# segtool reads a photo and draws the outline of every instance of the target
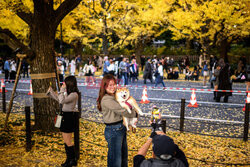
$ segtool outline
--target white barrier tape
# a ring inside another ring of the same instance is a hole
[[[148,88],[146,89],[151,90],[163,90],[163,88],[164,88],[165,91],[179,91],[192,92],[193,89],[198,93],[213,93],[215,90],[213,89],[204,89],[189,88],[185,88],[169,87],[158,87],[148,86],[150,87],[144,86],[132,85],[128,85],[125,87],[130,88],[136,89],[140,88],[142,89],[146,87]],[[237,95],[245,95],[246,92],[247,94],[247,91],[237,90],[217,90],[215,91],[218,92],[230,92]],[[78,86],[85,86],[100,87],[100,83],[94,84],[78,83]],[[19,80],[20,83],[29,83],[30,85],[30,80]],[[117,85],[120,87],[122,87],[122,85]],[[250,93],[249,90],[248,92]]]
[[[27,92],[25,91],[29,92],[31,90],[29,89],[16,89],[16,91],[19,91],[22,92],[20,91]],[[6,90],[12,91],[14,90],[10,88],[6,88]]]
[[[221,103],[209,102],[197,101],[198,104],[210,104],[217,105],[221,105],[226,106],[224,105],[233,106],[237,106],[244,107],[245,105],[246,104],[241,104],[227,103]],[[147,98],[150,100],[162,101],[173,102],[181,102],[181,100],[166,99],[156,98]],[[186,100],[186,103],[189,103],[190,101],[191,100]]]
[[[194,120],[208,121],[212,122],[227,123],[240,124],[244,124],[244,122],[238,121],[221,120],[213,119],[198,118],[192,117],[185,117],[185,119]],[[162,114],[161,116],[163,117],[170,118],[175,118],[180,119],[180,116],[170,115],[166,115]],[[151,117],[151,113],[142,113],[145,115],[150,115]]]

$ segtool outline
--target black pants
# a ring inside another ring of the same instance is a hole
[[[222,97],[217,95],[216,98],[216,102],[220,102],[220,98]],[[224,102],[227,103],[228,101],[228,97],[230,96],[224,96]]]
[[[10,74],[10,78],[11,82],[14,82],[16,77],[16,71],[11,71]]]
[[[8,82],[9,80],[9,71],[8,70],[4,70],[5,72],[5,82]]]
[[[64,83],[64,78],[63,74],[59,74],[59,77],[60,85],[63,81]]]

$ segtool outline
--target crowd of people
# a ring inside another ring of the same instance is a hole
[[[5,81],[6,83],[10,83],[10,82],[14,83],[16,78],[17,68],[19,64],[19,60],[15,60],[17,59],[7,57],[6,60],[2,60],[4,59],[0,58],[0,74],[3,73],[4,73],[5,77]],[[21,73],[23,74],[23,78],[25,78],[25,75],[28,79],[29,77],[29,65],[26,60],[23,60],[21,66]]]
[[[203,87],[207,88],[210,82],[211,88],[215,88],[214,96],[214,100],[219,101],[223,93],[215,91],[217,90],[231,90],[233,82],[245,82],[247,79],[246,58],[243,56],[239,59],[236,70],[232,71],[230,65],[222,59],[219,59],[215,56],[211,55],[208,59],[206,55],[200,55],[198,64],[193,63],[191,68],[191,63],[188,56],[186,56],[176,62],[173,58],[165,57],[160,58],[155,55],[151,57],[140,56],[140,64],[138,63],[138,58],[134,54],[125,58],[123,55],[114,58],[106,56],[104,57],[95,55],[90,57],[83,61],[80,55],[74,57],[69,60],[68,57],[64,57],[60,55],[57,58],[57,70],[60,82],[64,81],[66,71],[73,76],[77,75],[85,78],[85,83],[89,83],[96,84],[95,72],[102,70],[101,73],[103,78],[106,74],[111,74],[115,76],[117,80],[117,84],[126,85],[133,83],[138,82],[139,78],[139,74],[143,74],[143,83],[147,84],[148,79],[155,87],[162,83],[163,90],[166,86],[164,80],[179,79],[180,74],[184,74],[186,81],[199,81],[202,76],[203,80]],[[5,74],[5,82],[14,82],[19,62],[12,58],[8,58],[4,61],[0,57],[0,66],[2,66],[2,70]],[[29,65],[24,59],[21,66],[21,73],[23,73],[23,78],[29,77]],[[228,96],[233,95],[228,93],[223,102],[228,102]]]
[[[50,86],[46,94],[56,100],[62,105],[62,122],[60,128],[67,158],[61,166],[67,167],[76,166],[77,162],[72,135],[76,127],[77,112],[79,112],[76,108],[79,92],[75,75],[77,70],[79,76],[86,76],[86,82],[95,83],[94,73],[102,68],[103,78],[101,82],[97,103],[97,108],[103,115],[103,121],[105,125],[104,136],[108,144],[107,163],[107,167],[128,167],[127,129],[123,124],[123,116],[131,118],[139,117],[134,107],[126,103],[132,112],[130,113],[117,102],[115,98],[115,94],[119,83],[126,85],[130,82],[138,82],[139,68],[135,55],[128,58],[122,56],[115,58],[96,56],[87,59],[86,63],[82,63],[81,57],[78,56],[70,61],[62,56],[57,57],[57,70],[60,79],[63,83],[58,94],[53,91]],[[224,97],[223,101],[228,103],[228,98],[233,94],[229,92],[215,91],[218,90],[232,90],[232,85],[230,65],[222,59],[217,59],[216,56],[210,56],[210,60],[203,59],[197,66],[195,66],[193,71],[190,70],[190,63],[188,57],[184,57],[183,61],[179,61],[177,65],[179,69],[175,68],[174,59],[164,58],[158,59],[156,55],[152,57],[141,56],[141,69],[143,69],[143,80],[145,85],[148,80],[156,85],[161,84],[165,88],[164,77],[164,71],[168,73],[168,79],[177,79],[179,74],[184,72],[187,80],[198,80],[199,76],[203,76],[203,86],[206,86],[208,80],[214,89],[214,99],[218,102]],[[138,151],[137,155],[134,156],[133,161],[134,167],[163,166],[171,166],[188,167],[189,165],[184,152],[175,144],[173,139],[168,136],[160,130],[152,128],[152,132],[147,140]],[[14,59],[7,59],[3,64],[3,69],[5,73],[5,78],[8,83],[9,80],[9,72],[12,79],[15,76],[17,64]],[[247,80],[247,90],[250,84],[244,59],[240,59],[237,68],[235,81],[242,80]],[[152,158],[146,159],[145,157],[152,143],[153,153]],[[27,62],[23,61],[22,65],[24,77],[28,70]],[[67,69],[70,75],[64,79]],[[239,79],[237,75],[242,75]]]

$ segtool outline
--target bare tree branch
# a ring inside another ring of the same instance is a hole
[[[10,1],[11,10],[13,10],[17,15],[19,17],[25,22],[29,25],[32,25],[32,21],[33,15],[29,8],[23,4],[24,3],[20,0],[18,1],[15,2],[17,3],[11,3]]]
[[[0,38],[4,40],[4,41],[11,49],[16,50],[19,48],[20,48],[20,50],[24,52],[24,53],[28,55],[27,56],[31,58],[31,57],[35,55],[34,54],[30,47],[29,47],[25,45],[18,39],[16,37],[10,30],[6,29],[4,29],[0,28]]]
[[[55,25],[57,26],[67,14],[71,12],[74,8],[78,6],[78,4],[82,1],[80,0],[65,0],[57,9],[55,12]]]

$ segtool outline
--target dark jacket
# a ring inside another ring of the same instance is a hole
[[[152,67],[150,62],[146,62],[146,65],[145,66],[143,78],[146,79],[151,79],[152,77]]]
[[[230,73],[229,66],[227,63],[221,70],[219,76],[219,82],[218,89],[221,90],[232,90],[232,84],[230,80]],[[218,92],[218,96],[232,96],[232,92]]]

